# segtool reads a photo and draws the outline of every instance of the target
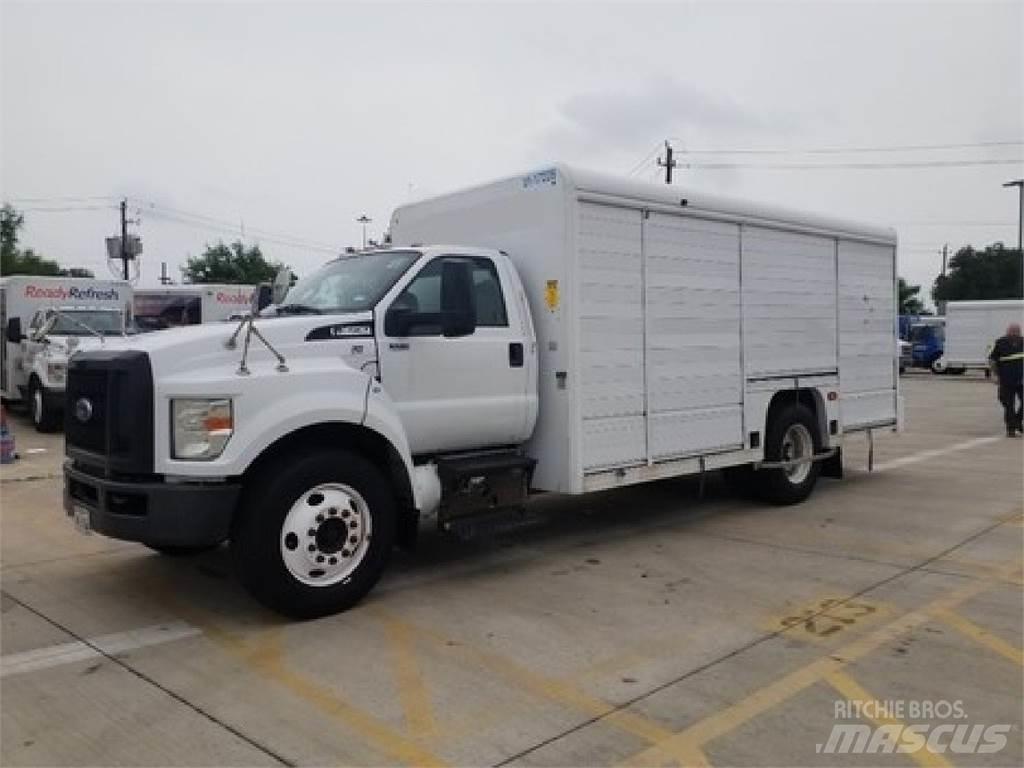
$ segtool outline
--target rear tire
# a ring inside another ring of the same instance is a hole
[[[383,472],[360,455],[344,450],[319,449],[281,460],[275,467],[255,477],[245,491],[232,534],[231,549],[235,567],[242,583],[262,604],[285,615],[302,620],[342,612],[357,603],[378,581],[389,559],[394,540],[396,511],[395,499]]]
[[[765,461],[772,462],[808,457],[820,452],[820,437],[813,413],[804,405],[793,405],[777,411],[766,431]],[[777,505],[788,505],[802,502],[812,493],[821,468],[818,462],[811,462],[786,469],[758,470],[757,477],[760,498]]]
[[[37,378],[32,378],[29,384],[29,413],[36,430],[42,433],[54,432],[59,424],[60,412],[48,405],[44,390]]]

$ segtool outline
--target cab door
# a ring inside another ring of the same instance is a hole
[[[389,331],[387,320],[377,328],[381,383],[398,409],[413,455],[520,443],[527,436],[522,434],[528,419],[526,340],[522,324],[510,324],[511,306],[493,259],[482,256],[442,255],[428,262],[384,311],[395,309],[409,314],[413,324],[399,332]],[[458,293],[447,289],[444,282],[450,278],[444,264],[449,261],[468,265],[471,289],[466,292],[470,307],[450,306],[450,297]],[[476,322],[472,332],[457,336],[446,336],[438,319],[444,312],[469,312]]]

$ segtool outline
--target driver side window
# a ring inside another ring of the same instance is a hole
[[[442,309],[442,278],[444,262],[448,259],[470,263],[476,327],[508,327],[506,308],[496,267],[490,259],[458,256],[437,258],[424,267],[392,304],[392,308],[428,316],[410,327],[409,336],[428,336],[441,335],[443,331],[440,320]]]

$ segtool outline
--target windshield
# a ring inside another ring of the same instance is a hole
[[[123,334],[122,314],[118,311],[100,310],[77,310],[71,311],[63,310],[58,314],[54,314],[50,321],[44,326],[48,334],[62,336],[91,336],[89,329],[106,336]]]
[[[325,313],[347,313],[372,309],[384,295],[422,254],[415,251],[384,251],[349,255],[333,261],[295,284],[277,309],[280,314],[292,311],[313,311]]]

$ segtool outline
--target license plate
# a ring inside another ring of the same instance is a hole
[[[92,533],[91,527],[90,514],[88,509],[77,505],[73,507],[73,516],[76,529],[81,533],[87,535]]]

